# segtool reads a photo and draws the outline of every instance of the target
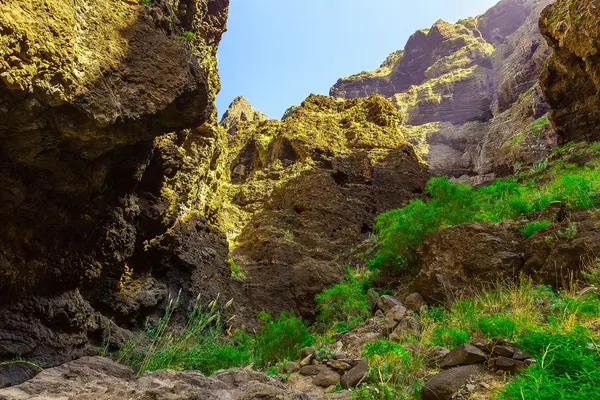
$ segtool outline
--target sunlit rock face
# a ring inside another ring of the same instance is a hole
[[[399,114],[391,102],[376,94],[363,99],[340,100],[325,96],[311,95],[284,120],[238,122],[236,135],[228,138],[228,172],[230,176],[221,217],[231,243],[231,257],[245,273],[243,297],[248,314],[253,315],[263,309],[276,312],[292,309],[307,317],[314,316],[314,296],[328,286],[341,280],[345,274],[344,263],[351,263],[358,247],[367,239],[377,214],[392,208],[400,207],[405,201],[422,196],[429,176],[426,165],[398,129]]]
[[[543,158],[556,143],[556,136],[547,118],[548,106],[537,82],[544,63],[551,51],[539,31],[538,20],[541,12],[552,0],[503,0],[484,14],[452,24],[439,20],[429,29],[418,31],[410,37],[404,49],[391,54],[379,69],[340,79],[331,89],[330,95],[343,98],[364,97],[374,92],[389,97],[401,113],[401,129],[408,140],[416,146],[422,157],[429,162],[432,174],[444,174],[478,183],[512,172],[521,165],[533,163]]]
[[[267,115],[253,108],[248,101],[248,100],[241,96],[237,96],[232,102],[224,114],[219,124],[231,135],[234,135],[236,131],[236,126],[238,122],[251,121],[262,121],[268,119]]]
[[[544,92],[552,108],[551,119],[555,125],[562,142],[600,139],[600,44],[598,40],[600,29],[598,22],[600,15],[600,4],[596,1],[564,1],[560,0],[543,11],[540,21],[540,27],[544,36],[554,51],[547,64],[547,68],[542,75],[541,84]]]
[[[228,0],[154,0],[147,5],[137,1],[100,0],[89,6],[87,3],[50,0],[42,2],[14,0],[0,4],[0,358],[13,358],[18,355],[39,361],[44,367],[93,351],[113,324],[107,317],[125,325],[134,325],[174,291],[169,276],[179,276],[185,282],[194,270],[186,270],[182,265],[157,267],[146,255],[178,217],[176,206],[203,210],[203,219],[194,219],[191,228],[207,248],[215,250],[196,257],[196,263],[215,266],[213,271],[205,274],[219,275],[210,254],[225,253],[219,259],[226,259],[227,245],[224,234],[206,232],[216,192],[208,187],[218,172],[219,144],[223,137],[213,125],[216,123],[214,99],[219,87],[215,53],[226,23]],[[111,340],[124,340],[114,331]],[[187,176],[202,176],[188,181]],[[197,183],[193,191],[188,186]]]

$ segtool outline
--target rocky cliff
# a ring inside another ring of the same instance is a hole
[[[263,121],[268,119],[267,115],[253,108],[248,101],[248,100],[241,96],[237,96],[232,102],[224,114],[219,124],[231,135],[234,135],[236,131],[236,126],[239,121]]]
[[[581,0],[577,1],[558,1],[552,6],[545,9],[540,20],[540,27],[544,36],[554,51],[541,78],[541,84],[552,110],[550,116],[563,142],[582,140],[598,140],[600,136],[600,45],[599,41],[600,29],[598,22],[600,2],[591,0]]]
[[[218,271],[218,262],[227,255],[226,238],[207,223],[218,195],[214,182],[218,177],[222,135],[213,125],[216,119],[214,99],[220,85],[216,69],[216,49],[225,28],[228,0],[126,2],[110,0],[96,1],[93,6],[51,0],[43,3],[17,0],[0,4],[0,153],[0,209],[2,250],[0,256],[0,359],[23,355],[45,366],[92,352],[101,341],[124,341],[111,319],[125,326],[134,326],[169,295],[177,295],[176,278],[185,282],[184,289],[191,285],[188,277],[210,264],[211,271]],[[196,251],[184,249],[191,236]],[[166,250],[162,244],[168,240],[175,242]],[[201,211],[204,217],[193,217],[193,211]],[[112,327],[110,339],[103,334]],[[223,271],[227,272],[226,262],[221,260]],[[189,218],[178,218],[185,210]]]
[[[228,171],[230,175],[225,204],[221,216],[225,230],[230,238],[232,261],[243,270],[246,304],[257,312],[263,309],[274,311],[293,309],[306,316],[314,315],[313,296],[328,286],[344,277],[344,262],[352,261],[353,249],[364,241],[371,231],[375,215],[391,208],[399,207],[407,200],[421,196],[428,177],[427,168],[398,129],[399,114],[390,102],[378,95],[345,101],[325,96],[310,95],[285,121],[239,122],[235,136],[228,138]]]
[[[532,163],[544,157],[555,144],[555,136],[546,116],[548,108],[537,83],[541,70],[550,50],[539,32],[537,21],[543,8],[553,1],[547,0],[503,0],[483,15],[459,21],[454,24],[439,20],[429,29],[418,31],[410,37],[404,49],[391,54],[379,69],[340,79],[331,89],[331,96],[344,98],[363,97],[375,92],[390,98],[401,113],[401,129],[428,162],[432,173],[456,176],[470,176],[470,181],[480,182],[512,172],[515,166]]]

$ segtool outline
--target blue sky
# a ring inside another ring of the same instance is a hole
[[[429,27],[439,18],[453,22],[458,19],[481,14],[495,4],[496,0],[253,0],[231,0],[228,28],[220,44],[218,59],[222,88],[217,100],[219,115],[223,113],[234,98],[239,95],[245,96],[254,107],[268,114],[270,118],[279,118],[289,106],[300,103],[311,93],[328,94],[330,88],[339,78],[365,70],[375,69],[393,51],[403,48],[409,36],[416,30]]]

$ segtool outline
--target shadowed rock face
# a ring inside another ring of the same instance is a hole
[[[541,31],[554,51],[541,78],[542,88],[552,108],[551,118],[560,136],[561,142],[584,140],[600,140],[600,44],[598,40],[600,29],[598,22],[600,15],[600,3],[596,0],[588,0],[566,1],[560,0],[543,11],[540,21]]]
[[[239,121],[262,121],[268,119],[267,115],[253,108],[248,101],[248,100],[241,96],[237,96],[222,117],[220,124],[229,134],[234,135],[236,131],[236,126]]]
[[[556,138],[546,116],[548,107],[537,84],[545,60],[550,52],[538,29],[537,21],[541,11],[552,0],[503,0],[483,15],[459,21],[454,25],[440,20],[434,24],[431,29],[418,31],[408,41],[404,50],[391,54],[378,70],[362,73],[341,79],[331,88],[330,95],[343,98],[364,97],[375,92],[390,98],[401,113],[401,131],[430,165],[432,174],[447,174],[477,183],[512,172],[515,164],[528,164],[543,158],[556,143]]]
[[[96,1],[93,7],[50,0],[43,3],[16,0],[0,6],[0,171],[0,240],[2,244],[0,251],[0,358],[36,356],[46,366],[89,352],[88,343],[101,340],[103,329],[111,325],[106,316],[133,323],[166,298],[173,288],[163,281],[169,277],[169,267],[157,268],[144,254],[144,243],[164,233],[175,219],[178,211],[171,208],[174,200],[203,209],[206,218],[210,218],[212,192],[193,199],[185,176],[205,172],[195,190],[201,192],[217,173],[220,135],[207,125],[215,121],[214,97],[220,86],[215,67],[217,45],[225,28],[228,0],[175,1],[157,0],[148,5],[112,0]],[[227,255],[225,235],[200,233],[199,245]],[[139,285],[130,291],[118,283],[127,271]],[[186,31],[196,32],[195,37],[184,40],[176,37]],[[205,230],[206,222],[192,222],[193,231]]]

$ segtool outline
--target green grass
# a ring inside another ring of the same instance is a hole
[[[342,333],[350,330],[357,325],[361,324],[367,318],[371,315],[367,292],[369,287],[368,277],[364,274],[348,272],[345,280],[338,284],[334,285],[320,293],[315,298],[317,305],[316,309],[318,314],[317,321],[318,329],[322,331],[333,331],[337,333]]]
[[[544,228],[552,226],[551,222],[547,220],[542,220],[538,221],[532,221],[528,223],[523,227],[521,231],[525,237],[530,237],[538,231]]]
[[[371,270],[392,271],[416,265],[416,251],[425,236],[429,233],[465,222],[487,222],[496,223],[503,220],[514,219],[527,212],[542,211],[551,201],[561,201],[570,209],[595,207],[600,199],[600,168],[580,167],[558,163],[550,165],[546,160],[533,166],[528,173],[543,173],[544,180],[539,178],[521,181],[512,178],[498,179],[488,186],[475,189],[468,185],[450,182],[447,177],[434,177],[427,183],[426,191],[430,198],[427,202],[419,199],[412,201],[402,208],[391,210],[378,216],[375,227],[376,243],[371,252],[372,259],[367,264]]]
[[[127,364],[141,375],[145,372],[162,369],[187,370],[197,370],[209,375],[220,369],[253,365],[257,368],[261,369],[288,359],[295,359],[300,348],[311,345],[312,337],[303,323],[291,313],[282,312],[276,319],[266,313],[259,315],[262,327],[254,332],[237,331],[230,335],[225,330],[221,319],[222,311],[215,299],[206,308],[196,303],[186,325],[181,330],[174,327],[171,319],[178,303],[176,299],[171,301],[164,314],[155,325],[147,321],[145,332],[130,340],[120,351],[116,361]],[[225,310],[232,304],[231,300],[224,306]]]

